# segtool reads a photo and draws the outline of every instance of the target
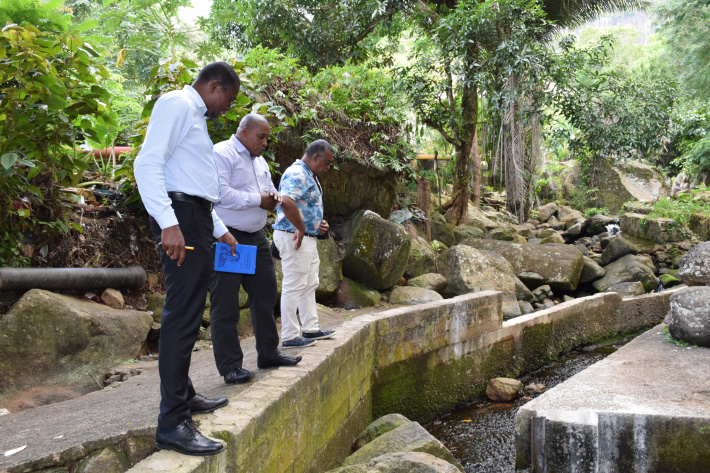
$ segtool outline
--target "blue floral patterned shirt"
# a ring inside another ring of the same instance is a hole
[[[305,226],[306,233],[310,235],[319,235],[319,227],[323,217],[322,189],[316,177],[304,162],[298,159],[284,173],[279,184],[279,193],[283,196],[288,196],[296,203]],[[276,230],[295,232],[295,227],[285,216],[280,206],[277,211],[276,222],[272,227]]]

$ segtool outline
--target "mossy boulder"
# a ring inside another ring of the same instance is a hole
[[[153,323],[151,313],[132,310],[117,310],[106,306],[42,290],[34,289],[27,292],[0,321],[0,392],[4,393],[38,385],[56,385],[84,387],[94,384],[94,380],[119,363],[136,357]]]
[[[453,230],[454,226],[451,224],[447,223],[443,215],[436,213],[432,213],[431,218],[431,235],[432,239],[442,242],[448,247],[453,246],[456,240]]]
[[[407,286],[419,287],[432,290],[438,292],[443,292],[448,284],[448,282],[445,277],[439,274],[435,273],[428,273],[411,279],[407,282]]]
[[[537,219],[541,222],[546,222],[553,216],[557,214],[558,210],[558,204],[554,203],[549,203],[540,207],[537,212]]]
[[[583,222],[582,229],[583,233],[589,236],[593,236],[598,235],[607,231],[606,226],[614,222],[614,218],[604,215],[599,214],[591,217]]]
[[[408,286],[397,286],[392,291],[389,297],[389,302],[393,304],[412,305],[422,304],[439,300],[443,300],[443,297],[438,293],[432,290],[418,287]]]
[[[517,241],[518,234],[515,228],[506,226],[495,228],[487,232],[484,238],[489,239],[505,241]]]
[[[482,238],[486,234],[486,230],[481,228],[477,226],[469,225],[461,225],[453,228],[453,231],[456,245],[463,241],[469,238]]]
[[[605,291],[609,288],[619,283],[639,281],[643,283],[645,292],[649,292],[657,288],[658,281],[654,273],[655,267],[649,257],[638,255],[627,255],[603,267],[606,271],[605,275],[593,283],[594,288],[601,292]]]
[[[416,422],[409,422],[379,436],[345,459],[343,463],[344,467],[361,464],[366,464],[376,458],[386,454],[401,452],[417,452],[430,454],[455,466],[461,472],[465,471],[461,465],[444,445]]]
[[[616,237],[611,239],[605,248],[601,256],[600,262],[603,267],[618,259],[629,254],[637,254],[638,250],[632,242],[626,239]]]
[[[360,464],[337,468],[327,473],[456,473],[461,472],[457,467],[446,461],[424,452],[396,452],[382,455],[373,459],[365,464]]]
[[[359,449],[378,437],[404,424],[411,422],[411,420],[401,414],[393,413],[381,417],[374,421],[361,432],[354,443],[354,448]]]
[[[76,473],[123,473],[129,469],[130,464],[124,453],[117,451],[116,447],[111,446],[103,449],[103,450],[86,458],[79,463]]]
[[[643,202],[654,202],[661,198],[669,195],[671,186],[670,179],[657,169],[639,162],[631,161],[624,163],[615,163],[613,159],[596,158],[594,181],[599,189],[599,199],[596,203],[596,207],[604,207],[613,213],[618,213],[626,202],[636,200]],[[563,172],[565,192],[571,193],[577,186],[581,176],[586,172],[580,163],[576,163]]]
[[[345,276],[340,282],[338,288],[330,298],[336,306],[345,308],[366,307],[374,306],[381,301],[381,294],[377,291],[371,288],[365,286]]]
[[[584,265],[582,273],[579,282],[581,284],[594,281],[601,278],[606,274],[606,270],[597,263],[592,259],[590,257],[584,256]]]
[[[408,278],[413,278],[424,274],[431,273],[436,271],[436,254],[429,243],[424,239],[420,237],[412,238],[408,262],[404,275]]]
[[[407,267],[411,243],[411,238],[408,232],[401,226],[382,218],[374,212],[368,211],[359,211],[346,221],[347,231],[352,236],[346,248],[343,260],[343,274],[375,289],[382,290],[393,287],[403,275]]]
[[[566,292],[570,292],[576,289],[584,266],[583,255],[580,250],[570,245],[548,244],[544,245],[524,244],[494,240],[470,239],[461,244],[492,252],[502,256],[510,263],[516,276],[531,289],[546,284],[552,287]]]
[[[316,298],[320,300],[328,297],[336,291],[341,278],[339,253],[335,243],[332,238],[317,240],[317,246],[320,263],[319,264],[319,285],[316,291]]]

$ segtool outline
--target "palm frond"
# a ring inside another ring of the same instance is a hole
[[[647,0],[543,0],[543,9],[547,15],[547,19],[555,23],[554,29],[569,27],[572,28],[579,26],[604,14],[619,12],[630,10],[645,10],[652,4]]]

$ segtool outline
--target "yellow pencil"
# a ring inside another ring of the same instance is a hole
[[[185,249],[188,250],[194,250],[194,247],[189,246],[185,246]]]

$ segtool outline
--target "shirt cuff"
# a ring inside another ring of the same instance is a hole
[[[228,230],[225,224],[220,220],[217,222],[215,222],[213,233],[214,238],[218,239],[224,235],[228,232]]]
[[[179,225],[178,220],[174,212],[170,206],[170,210],[166,211],[161,216],[154,217],[161,229],[165,229],[174,226]]]
[[[250,193],[249,196],[248,200],[251,207],[259,207],[261,204],[261,194],[259,193]]]

